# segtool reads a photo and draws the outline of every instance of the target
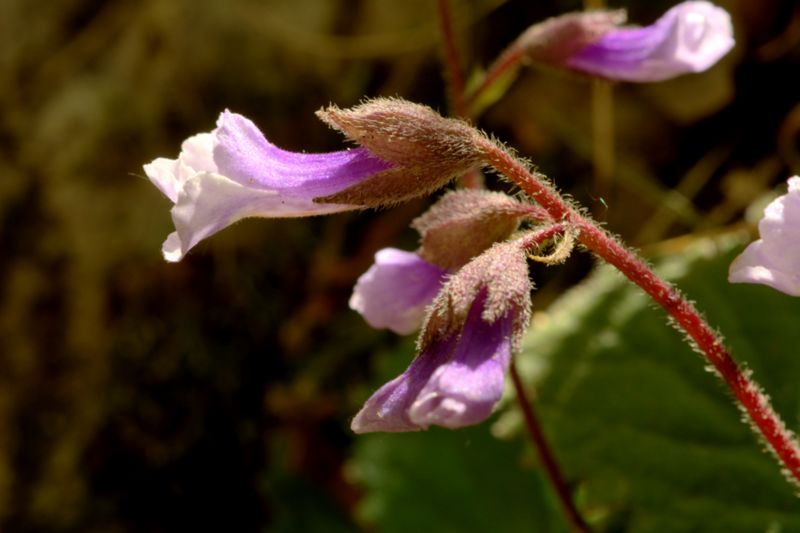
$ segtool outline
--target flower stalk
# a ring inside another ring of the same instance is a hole
[[[510,365],[510,373],[518,402],[524,419],[527,430],[546,475],[555,492],[564,513],[573,530],[580,533],[589,531],[588,527],[575,506],[568,486],[543,431],[532,403],[527,397],[527,393],[512,358]]]
[[[451,105],[456,116],[467,117],[467,109],[464,99],[465,88],[464,75],[457,48],[450,4],[450,0],[437,0],[438,18],[442,40],[443,61]]]
[[[547,478],[556,495],[565,517],[574,532],[580,533],[588,532],[589,529],[574,503],[569,486],[560,468],[555,455],[546,437],[533,403],[528,397],[525,387],[512,357],[509,367],[509,371],[514,388],[517,402],[522,413],[526,429]],[[538,248],[548,241],[560,235],[567,240],[569,230],[563,222],[557,222],[538,230],[528,233],[523,238],[525,247],[530,253],[533,248]],[[561,260],[566,259],[562,255]]]
[[[768,398],[744,370],[732,358],[720,338],[690,302],[680,295],[672,285],[655,274],[643,261],[590,219],[581,214],[548,185],[543,176],[532,173],[528,167],[495,142],[485,138],[476,140],[488,163],[514,183],[547,211],[553,219],[566,222],[578,232],[578,241],[602,259],[611,264],[642,289],[661,306],[687,335],[731,391],[738,405],[750,421],[754,431],[763,438],[768,448],[779,461],[788,480],[800,485],[800,448],[795,437],[772,407]]]

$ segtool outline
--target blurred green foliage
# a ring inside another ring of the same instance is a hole
[[[665,313],[654,308],[646,296],[611,268],[602,268],[535,319],[518,362],[520,371],[535,388],[542,417],[570,479],[575,480],[586,515],[596,517],[599,529],[633,531],[800,531],[800,505],[794,492],[736,409],[728,392],[686,343],[681,332],[665,327]],[[727,286],[727,267],[742,247],[742,234],[730,234],[723,237],[690,239],[675,245],[657,269],[689,293],[710,321],[723,331],[734,356],[751,370],[791,429],[800,427],[800,391],[796,388],[800,366],[795,350],[800,301],[766,287],[749,285]],[[498,423],[507,435],[520,432],[518,414],[514,410]]]
[[[0,531],[166,531],[190,529],[308,531],[362,529],[376,516],[356,512],[359,501],[378,501],[369,492],[378,481],[343,474],[354,442],[346,423],[378,380],[373,371],[373,353],[398,353],[394,336],[370,330],[346,305],[350,289],[377,249],[390,244],[411,249],[416,241],[406,224],[425,206],[421,200],[389,211],[304,220],[247,221],[202,244],[179,265],[164,264],[158,250],[170,227],[168,204],[146,180],[140,165],[158,156],[176,156],[183,137],[212,129],[217,113],[227,107],[251,117],[273,142],[288,149],[322,151],[341,147],[343,141],[316,121],[312,111],[331,102],[347,107],[365,96],[399,95],[446,110],[438,62],[435,11],[429,0],[234,0],[5,0],[0,3],[0,459]],[[525,71],[478,123],[529,156],[566,191],[587,204],[612,229],[636,244],[733,222],[755,197],[797,169],[797,90],[785,78],[798,66],[798,7],[790,0],[722,2],[735,16],[739,47],[711,72],[650,86],[621,86],[615,89],[616,173],[611,189],[597,190],[591,178],[591,84],[553,71]],[[530,23],[580,6],[578,1],[464,0],[453,5],[465,62],[483,66]],[[534,500],[543,490],[534,472],[517,468],[513,445],[492,442],[486,425],[469,431],[359,441],[363,461],[397,445],[408,462],[439,457],[469,438],[469,453],[500,449],[511,481]],[[535,270],[542,308],[589,268],[585,257],[556,272]],[[627,1],[632,20],[650,22],[672,2]],[[436,525],[463,511],[441,506]],[[764,382],[780,398],[781,382]]]

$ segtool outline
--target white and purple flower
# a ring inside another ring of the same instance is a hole
[[[623,26],[627,17],[625,10],[576,12],[554,17],[532,26],[519,37],[508,53],[513,56],[518,49],[528,61],[548,64],[611,80],[635,82],[653,82],[665,80],[687,73],[704,71],[712,66],[735,46],[731,17],[725,10],[705,1],[688,1],[674,6],[653,24],[645,27]]]
[[[759,224],[760,239],[750,244],[732,263],[729,270],[729,281],[733,283],[754,283],[766,285],[792,296],[800,296],[800,176],[794,176],[788,180],[788,192],[771,202],[765,209],[764,215]]]
[[[294,217],[324,214],[359,208],[355,205],[313,202],[317,198],[335,194],[392,167],[390,163],[380,159],[364,148],[321,154],[294,153],[282,150],[271,144],[251,121],[240,115],[225,111],[220,115],[215,131],[192,136],[183,143],[180,155],[174,160],[160,158],[144,166],[147,176],[174,204],[171,212],[176,231],[169,235],[162,248],[165,259],[172,262],[179,261],[197,243],[239,220],[248,217]]]
[[[622,27],[609,30],[599,38],[565,60],[565,66],[585,73],[614,80],[637,82],[654,82],[672,78],[687,73],[704,71],[712,66],[734,46],[733,30],[730,16],[725,10],[705,1],[689,1],[674,6],[653,24],[645,27]]]

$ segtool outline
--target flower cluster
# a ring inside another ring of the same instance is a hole
[[[420,430],[435,424],[452,428],[478,423],[489,416],[502,395],[506,370],[530,317],[532,285],[527,266],[528,252],[562,236],[563,245],[550,261],[563,261],[571,248],[571,230],[563,220],[553,220],[541,207],[497,193],[461,190],[447,193],[412,225],[420,234],[420,248],[413,253],[389,248],[377,252],[374,264],[358,281],[349,304],[373,326],[406,335],[421,327],[417,355],[407,370],[374,393],[351,422],[355,432]],[[317,116],[358,144],[358,148],[323,154],[292,153],[275,147],[247,117],[223,111],[214,130],[186,139],[177,160],[159,158],[144,167],[148,177],[174,205],[171,212],[175,228],[162,247],[166,261],[179,261],[199,242],[244,217],[295,217],[390,205],[433,192],[459,176],[484,165],[486,138],[465,121],[445,118],[426,107],[396,99],[376,99],[351,109],[327,108]],[[620,27],[625,17],[621,12],[575,13],[544,22],[526,31],[515,44],[528,58],[606,78],[631,81],[656,81],[710,67],[734,45],[728,14],[706,2],[684,2],[669,11],[653,25],[643,28]],[[762,228],[766,242],[771,226]],[[794,277],[794,291],[800,286]]]
[[[504,240],[516,230],[521,219],[534,213],[527,205],[495,193],[472,191],[450,192],[414,224],[422,233],[422,246],[416,254],[388,249],[377,252],[375,265],[357,281],[350,307],[360,312],[371,325],[384,324],[397,332],[408,333],[418,328],[425,318],[418,344],[418,355],[406,371],[382,387],[368,400],[352,422],[352,429],[359,433],[374,431],[410,431],[437,425],[453,428],[476,423],[486,418],[502,395],[504,379],[513,347],[517,346],[530,314],[530,285],[526,260],[529,238]],[[448,234],[451,239],[467,234],[466,229],[474,230],[476,238],[451,241],[449,248],[458,248],[461,253],[437,255],[438,240]],[[419,288],[410,292],[402,283],[415,277]],[[387,305],[364,305],[371,301],[383,301],[388,297],[393,301]],[[436,264],[427,262],[423,257],[430,257]]]

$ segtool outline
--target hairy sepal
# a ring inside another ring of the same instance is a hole
[[[571,13],[551,18],[530,27],[519,36],[514,46],[519,47],[523,52],[525,58],[529,61],[559,65],[590,44],[596,41],[609,31],[626,22],[627,15],[625,10],[602,10]]]
[[[505,240],[518,229],[521,218],[530,213],[534,206],[520,202],[504,194],[480,190],[460,190],[447,193],[424,214],[413,221],[411,226],[421,234],[421,246],[418,253],[427,261],[445,269],[456,270],[487,249],[496,242]]]
[[[475,145],[475,139],[481,135],[465,121],[443,117],[429,107],[394,98],[377,98],[350,109],[343,109],[333,106],[318,111],[317,116],[331,127],[340,131],[356,143],[366,148],[377,157],[394,165],[391,169],[381,172],[361,183],[332,195],[316,198],[317,202],[359,205],[366,207],[375,207],[393,205],[417,197],[429,194],[482,163],[480,154]]]
[[[490,324],[509,314],[514,315],[512,347],[515,351],[530,318],[532,284],[529,277],[526,255],[522,240],[516,240],[497,243],[463,267],[446,282],[430,307],[418,341],[418,351],[422,351],[431,343],[462,330],[472,304],[481,294],[485,293],[484,307],[481,316],[482,320]]]

